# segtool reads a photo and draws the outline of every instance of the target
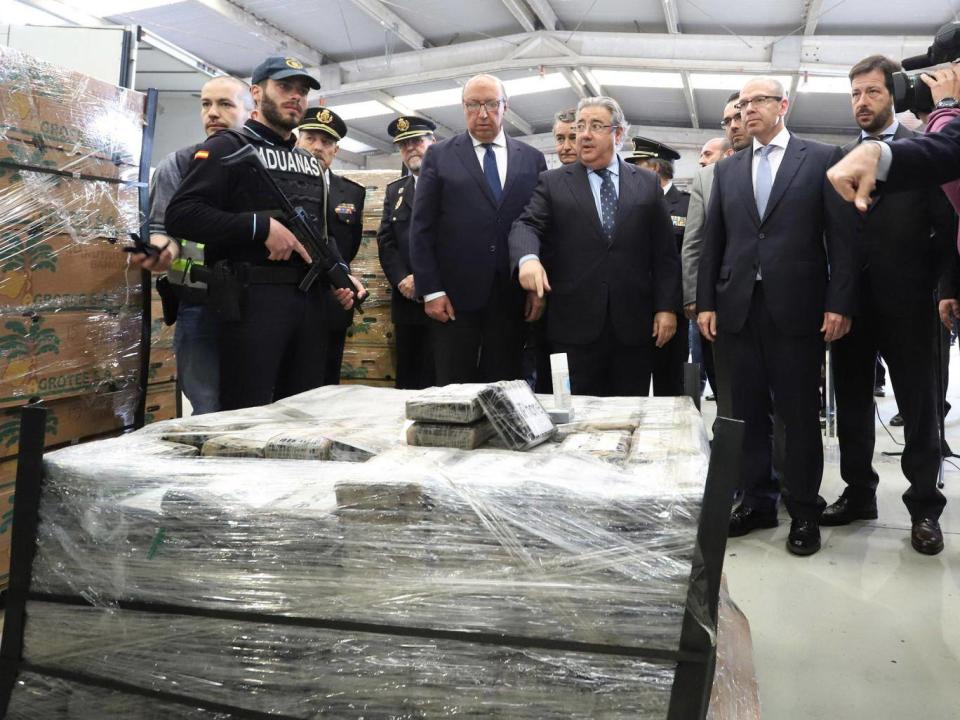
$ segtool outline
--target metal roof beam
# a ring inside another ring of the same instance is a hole
[[[393,96],[383,91],[378,90],[369,93],[371,99],[378,101],[382,103],[396,112],[401,115],[415,115],[429,120],[435,124],[437,129],[438,134],[450,136],[457,134],[456,131],[443,124],[421,111],[415,110],[400,102]]]
[[[215,12],[225,18],[240,25],[250,32],[263,38],[275,46],[279,54],[292,55],[313,68],[322,64],[324,55],[319,49],[315,48],[283,30],[242,8],[239,4],[225,0],[194,0],[199,4]]]
[[[533,13],[523,0],[502,0],[503,4],[524,30],[528,32],[534,32],[539,29],[537,26],[537,19]]]
[[[879,52],[898,58],[925,52],[930,38],[906,36],[814,36],[785,39],[766,36],[747,36],[667,34],[626,35],[621,33],[553,33],[539,31],[542,41],[537,48],[526,34],[476,41],[420,51],[395,53],[386,67],[381,57],[361,59],[338,66],[342,82],[339,88],[331,88],[329,95],[364,92],[398,86],[464,78],[477,73],[527,69],[534,63],[558,70],[597,67],[653,71],[752,74],[791,74],[807,71],[828,75],[845,76],[850,66],[865,55]],[[523,57],[513,57],[519,46],[524,46]]]
[[[807,0],[806,5],[802,19],[804,23],[804,36],[810,36],[814,35],[817,26],[822,12],[823,0]]]
[[[563,25],[550,3],[549,0],[526,0],[527,4],[539,20],[542,26],[546,30],[551,31],[564,30]]]
[[[416,30],[379,0],[351,0],[355,5],[365,12],[389,32],[393,33],[396,37],[413,49],[418,50],[430,47],[430,43]]]

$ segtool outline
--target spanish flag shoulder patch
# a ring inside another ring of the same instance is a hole
[[[198,150],[195,154],[193,160],[201,160],[209,158],[209,150]]]

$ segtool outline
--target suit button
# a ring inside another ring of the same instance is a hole
[[[758,238],[762,240],[765,239],[765,234],[763,233],[759,233]]]
[[[496,248],[496,246],[495,245],[491,245],[489,248],[490,252],[493,253],[495,252]]]

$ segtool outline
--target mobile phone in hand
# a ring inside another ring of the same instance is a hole
[[[130,233],[130,236],[134,244],[131,246],[125,246],[122,248],[124,252],[135,253],[142,253],[152,257],[160,255],[160,249],[152,244],[143,242],[139,235],[135,233]]]

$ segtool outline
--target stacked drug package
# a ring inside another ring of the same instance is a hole
[[[0,44],[0,505],[6,518],[13,501],[20,410],[26,404],[43,399],[49,408],[46,445],[55,446],[132,427],[139,398],[140,341],[142,336],[142,294],[140,274],[117,245],[139,226],[138,168],[145,122],[145,96],[35,59]],[[10,524],[4,521],[0,535],[0,587],[5,587]]]
[[[400,176],[397,171],[374,170],[345,171],[344,176],[366,187],[363,217],[363,233],[360,248],[351,265],[351,270],[362,282],[369,294],[363,305],[363,314],[355,313],[353,325],[348,329],[341,370],[341,382],[393,388],[396,375],[396,346],[392,321],[390,303],[393,290],[388,281],[379,261],[377,235],[384,209],[386,186]]]
[[[21,668],[8,706],[10,719],[321,717],[356,718],[667,719],[682,629],[690,621],[716,636],[698,566],[697,534],[707,470],[704,437],[684,454],[620,466],[560,448],[569,438],[609,426],[639,428],[647,415],[643,398],[610,400],[610,418],[602,412],[606,399],[573,398],[582,423],[561,442],[544,442],[529,451],[411,447],[404,443],[407,412],[418,393],[356,386],[318,389],[269,406],[156,424],[120,438],[55,451],[44,458],[44,481]],[[204,452],[211,440],[243,432],[257,442],[309,429],[361,446],[368,456],[349,458],[225,456]],[[696,412],[690,402],[668,409],[657,400],[656,422]],[[486,401],[500,413],[510,404],[510,386],[497,388]],[[461,419],[477,415],[463,388],[457,389]]]
[[[514,450],[525,450],[539,445],[552,437],[555,430],[553,422],[527,384],[522,381],[502,381],[490,384],[460,384],[431,388],[418,394],[406,402],[406,417],[413,421],[406,433],[407,444],[412,446],[443,447],[471,450],[483,445],[496,436],[495,445]]]

